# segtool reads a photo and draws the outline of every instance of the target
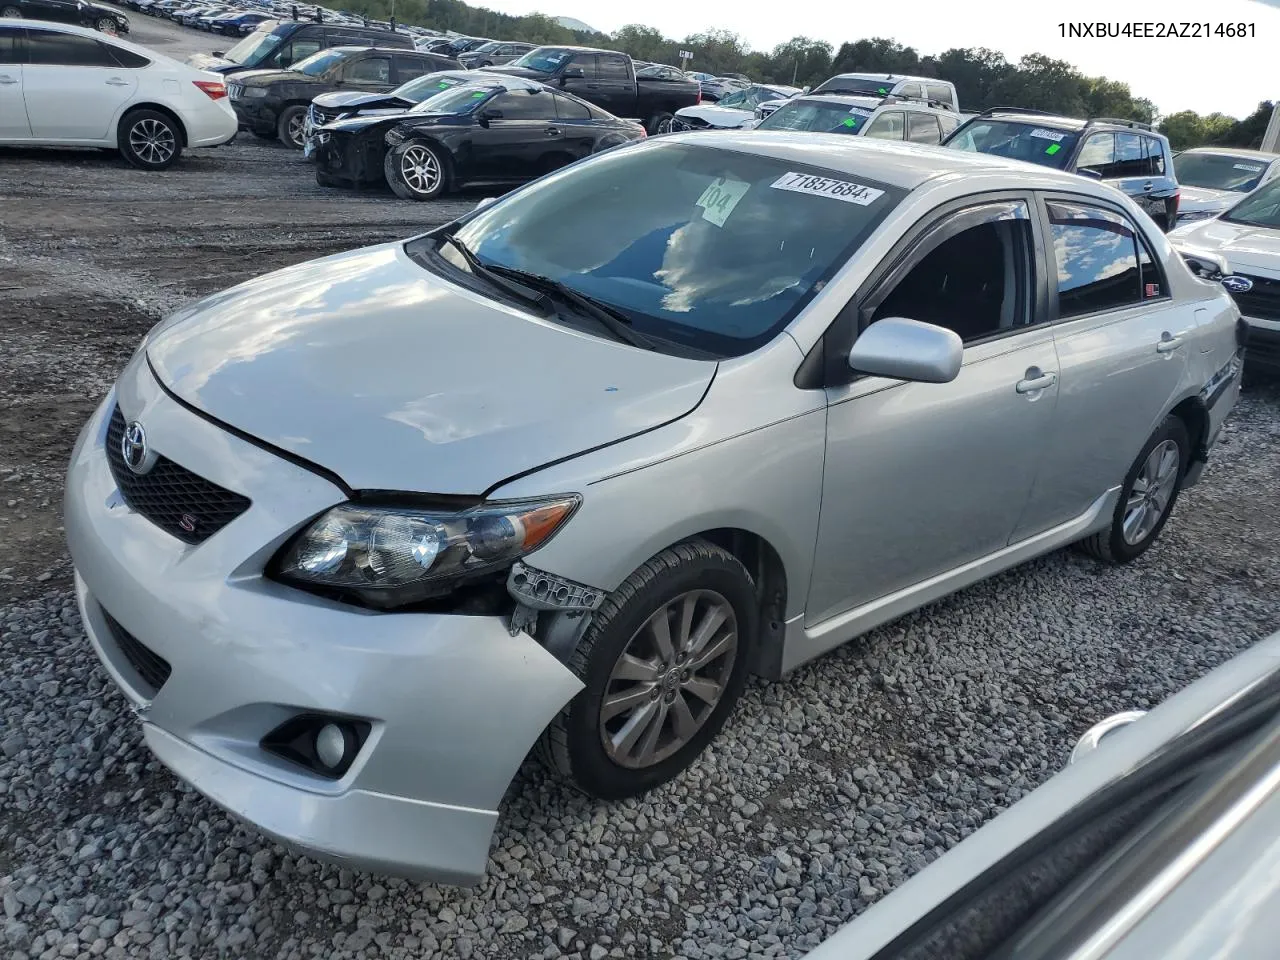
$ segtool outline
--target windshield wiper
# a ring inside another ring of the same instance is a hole
[[[545,293],[541,293],[522,284],[514,282],[484,264],[466,244],[451,234],[441,234],[440,240],[441,244],[449,244],[460,254],[472,274],[481,278],[518,299],[536,307],[547,313],[554,312],[553,307]]]
[[[495,265],[486,269],[514,278],[531,286],[550,291],[569,303],[579,311],[595,320],[618,340],[646,350],[656,350],[655,344],[647,337],[632,329],[632,321],[616,308],[580,292],[558,280],[515,268]]]

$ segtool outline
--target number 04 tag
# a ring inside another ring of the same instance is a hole
[[[724,178],[717,178],[704,191],[695,204],[703,209],[703,219],[717,226],[723,226],[729,216],[750,187],[750,183]]]

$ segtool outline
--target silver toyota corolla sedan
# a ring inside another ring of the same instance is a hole
[[[531,746],[581,789],[604,799],[637,794],[671,778],[693,761],[727,719],[749,672],[774,678],[885,621],[1015,564],[1075,541],[1115,563],[1138,558],[1162,531],[1181,488],[1198,480],[1238,390],[1237,309],[1221,285],[1194,276],[1150,219],[1118,192],[1081,178],[981,155],[854,138],[755,133],[673,136],[599,155],[548,176],[429,234],[287,268],[201,300],[156,326],[81,434],[69,470],[65,517],[85,626],[106,668],[137,709],[148,747],[185,781],[274,837],[322,857],[370,869],[464,883],[482,876],[500,799]]]

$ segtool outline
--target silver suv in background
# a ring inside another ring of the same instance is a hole
[[[483,874],[500,800],[534,742],[551,767],[588,794],[609,800],[639,794],[680,774],[727,722],[749,673],[775,678],[884,622],[1028,559],[1074,542],[1111,563],[1142,557],[1170,518],[1180,490],[1199,479],[1238,391],[1237,309],[1221,285],[1196,278],[1132,201],[1088,179],[991,157],[865,138],[750,131],[666,136],[593,156],[420,236],[289,267],[191,304],[150,332],[78,439],[68,472],[65,521],[85,628],[107,670],[136,708],[150,749],[181,778],[265,832],[349,866],[468,883]]]
[[[935,103],[907,100],[896,97],[879,98],[847,95],[809,94],[786,101],[762,120],[754,121],[750,126],[759,130],[841,134],[936,145],[959,126],[961,118],[954,110],[940,107]]]

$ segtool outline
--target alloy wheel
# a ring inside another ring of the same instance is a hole
[[[406,185],[414,191],[425,195],[434,193],[438,188],[441,177],[440,164],[434,154],[424,146],[411,146],[402,153],[400,164],[400,171]]]
[[[709,589],[684,592],[655,611],[632,637],[614,665],[604,691],[598,728],[606,754],[620,766],[633,769],[649,767],[666,759],[690,741],[711,717],[729,682],[738,650],[738,626],[733,607],[723,595]]]
[[[1122,527],[1124,539],[1130,545],[1138,544],[1151,534],[1168,508],[1177,480],[1181,459],[1179,445],[1169,438],[1153,448],[1135,479],[1126,503]]]
[[[16,7],[4,7],[0,9],[0,17],[18,19],[22,19],[23,15],[22,11]]]
[[[175,133],[169,126],[158,120],[148,117],[137,121],[129,130],[129,144],[134,154],[148,164],[159,165],[168,162],[178,149]]]
[[[118,35],[118,26],[114,19],[104,17],[98,21],[97,26],[98,31],[108,35],[114,36]]]
[[[300,113],[290,117],[287,126],[287,134],[290,140],[296,147],[300,148],[304,145],[305,133],[305,113]]]
[[[669,117],[661,120],[656,126],[656,132],[659,134],[664,134],[673,132],[675,122],[673,117]]]

